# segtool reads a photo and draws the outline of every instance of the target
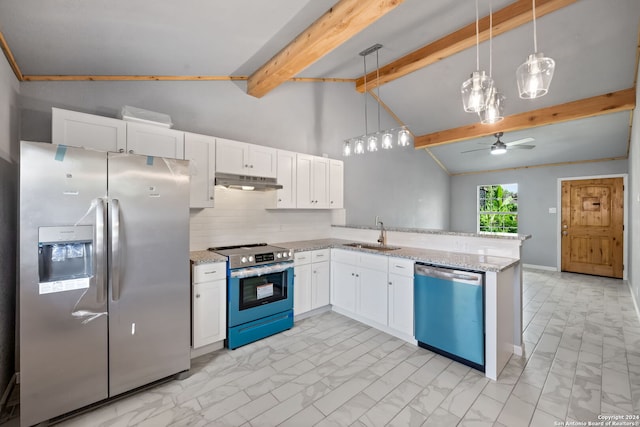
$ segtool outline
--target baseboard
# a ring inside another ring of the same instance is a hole
[[[538,265],[532,264],[522,264],[523,267],[526,268],[541,270],[550,271],[554,271],[554,272],[558,271],[557,267],[549,266]]]

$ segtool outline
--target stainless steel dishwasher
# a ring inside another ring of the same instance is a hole
[[[417,263],[415,265],[414,292],[415,336],[419,346],[443,355],[484,372],[485,360],[484,317],[484,273],[458,270]]]

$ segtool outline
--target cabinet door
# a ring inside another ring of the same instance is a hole
[[[330,263],[326,260],[325,262],[312,263],[312,293],[311,308],[313,309],[325,306],[330,303]]]
[[[388,295],[388,289],[387,271],[359,268],[358,299],[357,313],[363,317],[383,325],[387,325]]]
[[[128,122],[127,125],[127,152],[135,154],[178,159],[184,159],[184,132],[176,130],[164,128],[159,126]]]
[[[226,338],[226,280],[215,280],[217,281],[205,282],[193,285],[192,342],[193,348],[197,348],[202,346],[220,341]]]
[[[278,150],[277,155],[277,182],[284,187],[276,192],[276,208],[296,208],[296,153],[282,150]]]
[[[216,138],[216,172],[245,175],[248,167],[247,148],[247,144],[245,143],[220,138]]]
[[[275,178],[277,177],[277,150],[273,148],[256,145],[252,144],[248,144],[248,160],[249,168],[247,172],[248,175]]]
[[[127,123],[121,120],[88,114],[56,108],[52,108],[52,143],[54,144],[88,148],[107,152],[122,152],[126,149],[127,129]]]
[[[312,196],[313,202],[315,208],[329,208],[329,158],[315,157],[313,161],[312,172],[312,186],[313,192]]]
[[[299,315],[312,309],[311,301],[312,297],[311,291],[312,287],[312,264],[306,264],[294,267],[294,315]]]
[[[333,209],[340,209],[344,207],[343,197],[344,177],[344,165],[342,161],[330,159],[329,166],[330,169],[329,174],[329,207]]]
[[[335,263],[331,262],[331,274],[332,274],[330,299],[332,304],[338,307],[354,313],[356,312],[356,273],[357,267],[351,265],[340,263]]]
[[[297,154],[296,159],[296,170],[297,184],[296,193],[297,207],[306,209],[315,207],[312,201],[313,188],[312,190],[312,168],[314,156],[301,154]]]
[[[185,133],[184,150],[185,151],[184,158],[190,161],[190,208],[208,208],[214,206],[215,153],[215,138],[209,136],[190,133]]]
[[[389,309],[388,326],[400,332],[409,336],[414,336],[414,319],[413,292],[413,277],[406,276],[390,273],[389,276],[389,284],[388,303]]]

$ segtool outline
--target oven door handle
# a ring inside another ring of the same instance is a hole
[[[284,272],[288,269],[293,267],[293,262],[288,262],[286,263],[281,263],[262,266],[251,267],[238,269],[230,271],[230,277],[235,278],[242,278],[260,276],[268,274]]]

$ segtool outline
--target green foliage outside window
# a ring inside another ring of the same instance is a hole
[[[487,185],[478,187],[479,213],[479,232],[506,233],[518,233],[518,223],[517,184],[505,184],[503,185]]]

